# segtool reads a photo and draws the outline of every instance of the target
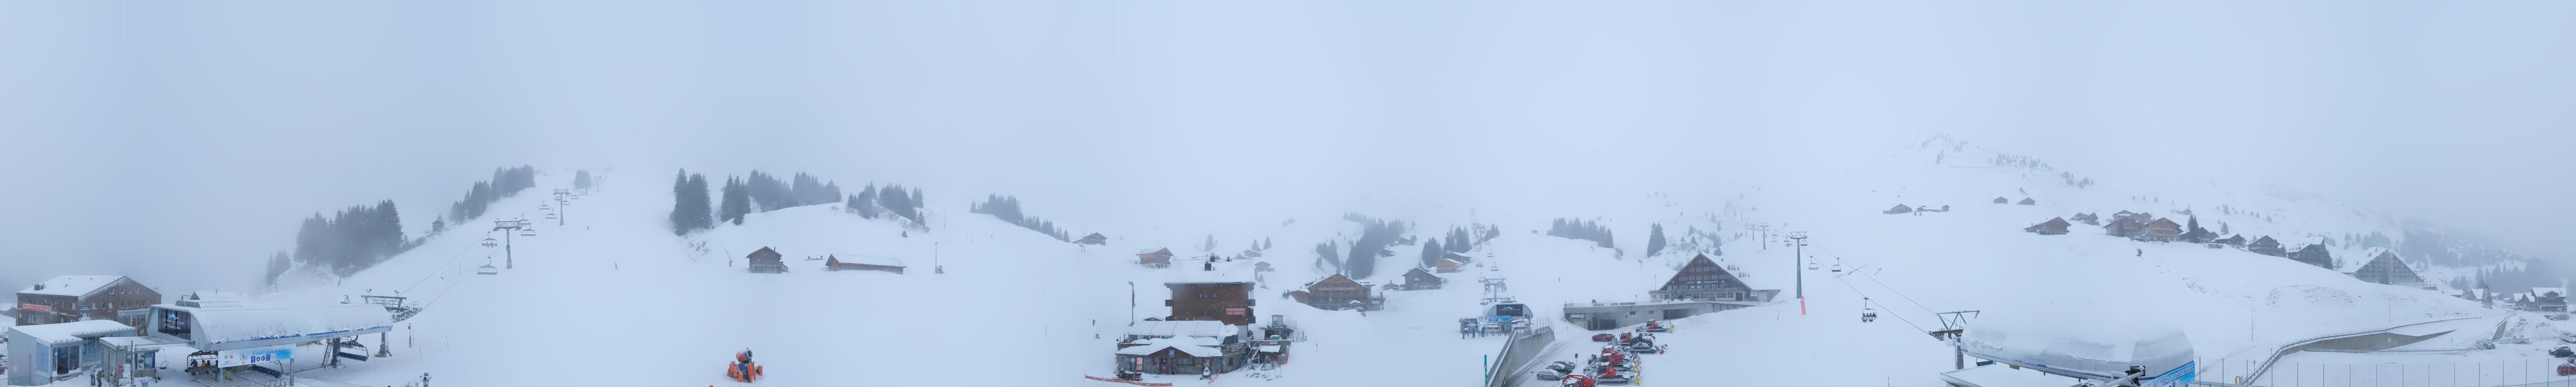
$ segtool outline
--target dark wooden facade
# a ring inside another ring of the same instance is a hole
[[[2062,218],[2052,218],[2052,219],[2030,227],[2025,228],[2025,232],[2031,232],[2043,235],[2060,235],[2068,233],[2071,224]]]
[[[2372,259],[2350,273],[2355,278],[2367,282],[2382,284],[2410,286],[2420,286],[2424,284],[2420,276],[2402,262],[2397,255],[2392,252],[2383,251]]]
[[[2263,236],[2255,239],[2247,245],[2248,251],[2259,254],[2278,257],[2284,256],[2288,255],[2282,244],[2272,237],[2267,236]]]
[[[846,262],[839,260],[835,254],[827,258],[826,267],[828,271],[855,270],[866,270],[881,271],[899,274],[903,274],[907,266],[896,264],[881,263],[875,263]]]
[[[2169,242],[2181,240],[2182,226],[2166,218],[2159,218],[2151,222],[2147,223],[2135,239],[2146,241],[2152,241]]]
[[[788,271],[783,262],[782,255],[769,247],[764,247],[745,256],[748,262],[748,271],[752,273],[784,273]]]
[[[1249,282],[1176,282],[1165,284],[1171,293],[1171,298],[1165,302],[1171,309],[1170,321],[1218,321],[1230,325],[1252,325],[1255,319],[1254,302],[1250,296],[1255,283]]]
[[[1413,268],[1402,274],[1405,281],[1404,288],[1408,290],[1421,290],[1438,289],[1443,286],[1444,279],[1422,268]]]
[[[14,325],[31,325],[73,322],[84,320],[111,320],[130,326],[140,327],[146,323],[149,306],[163,302],[160,293],[125,276],[61,276],[37,284],[17,294],[17,303]]]
[[[1649,292],[1653,300],[1743,301],[1754,300],[1752,289],[1704,254],[1696,256],[1660,288]]]
[[[2311,264],[2322,268],[2333,269],[2334,262],[2330,252],[2323,244],[2309,244],[2301,249],[2288,254],[2287,257],[2298,262]]]
[[[1138,264],[1151,268],[1164,268],[1169,267],[1174,254],[1167,248],[1159,248],[1138,253]]]
[[[1097,233],[1092,233],[1075,241],[1076,244],[1095,245],[1104,245],[1107,239],[1103,234]]]
[[[1368,309],[1375,309],[1381,298],[1372,296],[1371,288],[1341,274],[1336,273],[1308,284],[1305,288],[1306,295],[1304,303],[1321,309],[1334,310],[1346,309],[1355,306]]]

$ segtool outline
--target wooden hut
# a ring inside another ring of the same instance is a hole
[[[1453,273],[1462,272],[1464,264],[1459,261],[1447,258],[1443,258],[1434,261],[1433,266],[1437,273]]]
[[[1165,268],[1169,266],[1174,255],[1168,248],[1157,248],[1143,251],[1137,254],[1139,258],[1138,263],[1149,268]]]
[[[2381,251],[2371,260],[2361,265],[2349,269],[2348,274],[2365,282],[2394,285],[2409,286],[2420,286],[2424,285],[2422,278],[2409,267],[2393,252]]]
[[[2010,202],[2006,197],[1998,197],[1993,199],[1991,203],[1998,204],[2007,204]]]
[[[1375,310],[1382,308],[1383,297],[1373,296],[1369,287],[1349,278],[1342,274],[1336,273],[1309,283],[1304,288],[1307,294],[1304,303],[1321,309],[1332,310],[1354,309]]]
[[[902,274],[906,267],[900,259],[881,257],[855,256],[850,260],[841,260],[835,255],[827,257],[826,264],[827,271],[856,270],[871,270]]]
[[[782,260],[782,255],[769,247],[763,247],[745,256],[749,264],[747,270],[752,273],[784,273],[788,271]]]
[[[2041,235],[2060,235],[2069,233],[2069,228],[2071,224],[2062,218],[2052,218],[2050,220],[2025,228],[2025,232],[2030,232],[2037,233]]]
[[[1077,244],[1090,245],[1104,245],[1107,239],[1103,234],[1097,233],[1092,233],[1073,242]]]
[[[1444,280],[1430,272],[1422,268],[1413,268],[1404,273],[1403,277],[1405,281],[1403,288],[1407,290],[1421,290],[1438,289],[1442,287]]]
[[[1913,209],[1903,204],[1899,204],[1887,210],[1883,211],[1883,214],[1901,214],[1913,212]]]
[[[2036,201],[2031,198],[2025,198],[2015,203],[2021,205],[2035,205]]]

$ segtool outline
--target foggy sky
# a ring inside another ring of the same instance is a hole
[[[166,292],[251,285],[266,254],[290,247],[297,218],[376,200],[397,199],[414,233],[495,167],[531,164],[548,170],[619,165],[622,179],[667,180],[672,167],[722,174],[809,171],[852,188],[872,180],[923,187],[935,197],[1009,193],[1058,223],[1098,226],[1150,223],[1203,227],[1277,221],[1263,209],[1389,207],[1466,200],[1491,205],[1530,200],[1617,199],[1743,169],[1797,171],[1796,156],[1822,148],[1875,147],[1939,132],[2090,175],[2157,181],[2222,179],[2270,182],[2486,235],[2523,252],[2576,257],[2560,240],[2576,207],[2564,201],[2576,104],[2576,5],[2562,2],[2164,2],[2136,5],[2047,2],[1668,2],[1312,1],[1278,2],[338,2],[118,4],[20,1],[0,3],[0,167],[11,184],[0,192],[0,287],[60,274],[226,273],[157,283]]]

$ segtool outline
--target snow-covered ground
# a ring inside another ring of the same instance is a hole
[[[1686,227],[1710,231],[1725,244],[1717,258],[1757,289],[1782,289],[1776,304],[1681,319],[1664,339],[1673,352],[1646,358],[1645,381],[1686,385],[1936,385],[1953,360],[1949,345],[1924,333],[1942,326],[1936,312],[1983,311],[1980,317],[2050,314],[2148,321],[2180,328],[2205,362],[2254,361],[2285,341],[2439,319],[2504,315],[2433,291],[2360,282],[2334,271],[2240,250],[2116,239],[2079,223],[2068,236],[2021,233],[2030,224],[2079,212],[2147,211],[2182,221],[2174,209],[2195,208],[2206,227],[2224,221],[2238,234],[2338,235],[2388,226],[2335,204],[2258,195],[2180,194],[2110,182],[2087,188],[2067,186],[2056,170],[1968,161],[1996,159],[1969,146],[1908,144],[1849,155],[1843,168],[1729,190],[1652,196],[1603,208],[1444,208],[1395,213],[1424,237],[1469,224],[1500,224],[1501,235],[1470,253],[1480,261],[1439,290],[1393,292],[1383,312],[1321,311],[1277,296],[1329,272],[1315,265],[1314,244],[1355,238],[1360,227],[1333,214],[1315,214],[1218,236],[1215,252],[1231,255],[1251,240],[1270,240],[1256,315],[1282,315],[1305,334],[1285,368],[1225,375],[1215,385],[1272,381],[1296,385],[1464,385],[1479,381],[1482,362],[1503,344],[1502,338],[1458,338],[1453,322],[1480,311],[1478,277],[1507,278],[1511,294],[1553,322],[1566,302],[1642,300],[1692,253],[1644,254],[1645,226],[1659,223],[1677,240]],[[401,291],[429,308],[394,331],[395,357],[303,375],[355,385],[397,385],[431,372],[442,385],[541,386],[728,384],[721,371],[736,350],[755,349],[773,385],[1095,385],[1081,375],[1108,376],[1113,342],[1131,318],[1163,316],[1164,282],[1190,269],[1206,232],[1093,230],[1112,236],[1106,246],[1074,246],[934,199],[927,231],[848,214],[833,203],[752,214],[743,223],[681,237],[667,231],[670,191],[662,179],[618,175],[573,205],[562,225],[540,220],[536,237],[514,237],[515,266],[497,275],[473,275],[476,265],[502,266],[502,249],[480,246],[492,218],[543,218],[538,203],[564,176],[549,176],[535,189],[494,205],[496,215],[465,223],[397,258],[341,281],[303,276],[266,297],[312,300]],[[2437,362],[2429,356],[2486,356],[2449,363],[2528,360],[2532,347],[2510,346],[2462,355],[2296,354],[2284,363]],[[1618,249],[1538,234],[1554,216],[1593,219],[1620,232]],[[905,273],[822,270],[821,256],[898,258],[910,266]],[[1417,261],[1420,246],[1398,246],[1363,283],[1386,283]],[[746,274],[741,256],[764,246],[785,254],[791,273]],[[1136,251],[1167,247],[1185,259],[1167,270],[1134,266]],[[1804,249],[1762,241],[1751,222],[1810,236]],[[1896,204],[1950,206],[1949,212],[1886,216],[1879,211]],[[1591,333],[1556,320],[1560,339],[1579,342]],[[1826,267],[1839,264],[1849,271],[1801,270],[1797,250]],[[2037,205],[1991,204],[1996,196],[2036,199]],[[2265,215],[2215,215],[2219,203]],[[1864,306],[1881,314],[1876,323],[1858,321]],[[2338,249],[2337,259],[2357,262],[2356,251]],[[1198,383],[1194,377],[1156,377],[1157,381]]]

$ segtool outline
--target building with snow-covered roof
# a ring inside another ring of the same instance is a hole
[[[1703,254],[1695,257],[1686,264],[1661,287],[1648,292],[1653,301],[1678,300],[1711,301],[1754,301],[1752,289],[1724,268]]]
[[[1430,271],[1418,267],[1409,270],[1403,274],[1404,283],[1403,288],[1407,290],[1423,290],[1438,289],[1443,286],[1444,280]]]
[[[2323,268],[2334,269],[2334,261],[2331,253],[2323,243],[2311,243],[2296,251],[2285,253],[2286,257],[2298,262],[2310,264]]]
[[[2344,269],[2346,273],[2365,282],[2405,286],[2424,286],[2425,282],[2393,252],[2381,250],[2370,261]]]
[[[1332,310],[1359,309],[1357,310],[1378,310],[1383,308],[1384,297],[1372,295],[1369,286],[1353,280],[1342,274],[1336,273],[1303,285],[1304,297],[1299,301],[1319,309]]]
[[[1887,210],[1882,211],[1883,214],[1901,214],[1914,212],[1914,209],[1908,206],[1901,204],[1899,204]]]
[[[93,276],[67,275],[45,280],[17,293],[18,314],[13,325],[36,325],[88,320],[112,320],[131,326],[141,325],[148,306],[162,302],[160,293],[126,276]]]
[[[1107,239],[1103,234],[1097,233],[1092,233],[1075,241],[1076,244],[1093,245],[1104,245]]]
[[[786,273],[788,270],[784,263],[782,254],[769,247],[765,246],[745,256],[748,263],[747,271],[753,273]]]
[[[2246,245],[2248,251],[2269,256],[2282,257],[2288,255],[2287,251],[2279,241],[2270,236],[2261,236]]]
[[[837,254],[827,256],[826,263],[826,271],[857,270],[866,270],[881,271],[902,274],[906,267],[902,260],[888,257],[864,256],[854,256],[849,259],[840,259]]]
[[[2534,287],[2532,291],[2532,310],[2543,312],[2569,312],[2566,288],[2549,287],[2551,288]]]
[[[1244,325],[1232,325],[1217,321],[1139,321],[1129,328],[1127,334],[1120,339],[1116,353],[1119,364],[1134,372],[1164,374],[1190,374],[1231,371],[1251,362],[1254,356]]]
[[[2169,242],[2181,240],[2182,225],[2165,218],[2158,218],[2153,221],[2146,223],[2140,233],[2132,238],[2143,241],[2150,241]]]
[[[13,364],[6,372],[8,385],[44,385],[52,382],[55,378],[102,362],[101,345],[95,340],[106,337],[135,336],[133,327],[110,320],[88,320],[74,322],[7,327],[0,336],[7,339],[7,356]]]
[[[1155,248],[1141,251],[1137,253],[1138,259],[1138,264],[1150,268],[1166,268],[1170,266],[1174,254],[1167,248]]]
[[[2068,233],[2071,224],[2062,218],[2053,218],[2049,220],[2024,229],[2025,232],[2030,232],[2042,235],[2060,235]]]
[[[225,306],[181,300],[178,304],[153,305],[147,334],[167,341],[189,342],[191,347],[208,351],[224,351],[297,344],[333,338],[341,338],[389,331],[392,325],[391,316],[383,307],[371,304],[324,304],[302,305],[250,304]]]
[[[1453,273],[1462,272],[1465,265],[1460,261],[1449,258],[1442,258],[1434,261],[1432,265],[1434,270],[1438,273]]]
[[[1166,282],[1166,286],[1170,291],[1170,298],[1164,303],[1172,309],[1167,322],[1203,321],[1235,325],[1248,325],[1256,322],[1251,296],[1255,283],[1243,278],[1226,279],[1210,276],[1195,278],[1196,281]]]

